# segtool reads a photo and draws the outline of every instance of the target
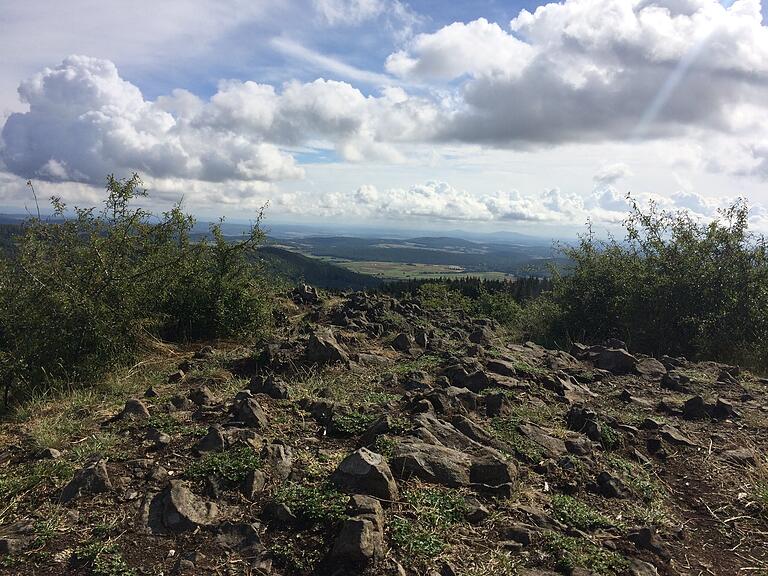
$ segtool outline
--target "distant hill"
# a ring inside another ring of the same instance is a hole
[[[261,246],[257,252],[269,271],[291,283],[305,282],[312,285],[326,289],[341,290],[347,289],[356,290],[370,289],[381,285],[382,281],[375,277],[351,271],[341,267],[291,251],[272,246]]]

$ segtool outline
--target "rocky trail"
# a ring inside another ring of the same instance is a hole
[[[170,369],[141,396],[124,399],[123,409],[98,416],[100,424],[87,441],[74,438],[59,450],[32,443],[23,425],[4,424],[0,441],[0,488],[7,497],[0,505],[0,574],[158,575],[494,575],[768,575],[768,381],[732,365],[632,355],[620,341],[562,351],[514,342],[495,323],[453,311],[425,311],[416,302],[362,293],[323,298],[308,286],[293,292],[272,342],[253,350],[225,344],[176,353]],[[65,480],[23,484],[29,470],[66,471]]]

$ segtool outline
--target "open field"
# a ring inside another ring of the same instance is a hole
[[[501,272],[469,272],[460,266],[448,265],[389,262],[367,261],[356,261],[330,257],[316,257],[319,259],[342,267],[358,273],[370,275],[378,278],[396,280],[411,279],[476,277],[487,279],[511,279],[515,276]]]

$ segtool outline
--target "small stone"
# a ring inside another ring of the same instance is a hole
[[[266,475],[260,470],[252,470],[247,475],[241,486],[241,492],[250,500],[255,500],[263,491],[266,484]]]
[[[163,525],[171,531],[181,531],[192,530],[199,526],[209,526],[214,524],[218,513],[218,509],[216,503],[204,501],[192,492],[184,481],[173,480],[162,496],[163,507],[162,512]]]
[[[180,382],[184,379],[185,375],[185,373],[181,370],[177,370],[169,375],[167,379],[167,382],[171,384]]]
[[[193,450],[199,453],[210,452],[216,452],[223,451],[225,447],[225,440],[221,428],[218,426],[211,426],[206,435],[201,438],[193,447]]]
[[[144,397],[147,398],[153,398],[158,396],[158,394],[154,387],[150,386],[144,393]]]
[[[79,497],[86,494],[91,495],[111,491],[113,487],[108,474],[105,461],[101,459],[92,462],[76,472],[72,480],[62,489],[61,498],[61,503],[66,503]]]
[[[470,496],[465,498],[466,508],[466,517],[469,522],[476,525],[486,519],[489,515],[489,511],[476,497]]]
[[[145,404],[140,399],[133,398],[126,401],[126,403],[118,418],[123,419],[130,419],[145,420],[150,418],[150,414]]]

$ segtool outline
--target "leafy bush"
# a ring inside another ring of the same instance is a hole
[[[191,463],[184,474],[189,478],[197,479],[211,476],[232,482],[239,482],[245,479],[250,472],[261,467],[261,460],[258,454],[250,447],[239,447],[230,449],[222,452],[206,454],[201,459]]]
[[[15,378],[32,385],[48,384],[59,379],[83,381],[135,356],[140,343],[158,337],[174,339],[213,338],[241,335],[258,336],[269,322],[271,300],[263,278],[249,259],[263,236],[256,221],[243,241],[231,244],[223,236],[219,225],[212,226],[210,238],[193,239],[194,220],[177,206],[158,216],[132,204],[148,196],[136,174],[130,179],[107,178],[107,198],[102,209],[77,207],[70,215],[61,200],[52,197],[53,219],[31,218],[24,226],[12,250],[0,255],[0,369],[5,371],[4,379]]]
[[[654,354],[681,354],[765,367],[768,354],[768,257],[766,240],[748,232],[748,206],[738,200],[710,223],[699,222],[687,213],[660,210],[653,204],[645,211],[635,203],[624,225],[627,233],[625,240],[598,241],[591,232],[581,237],[579,245],[563,250],[573,264],[566,274],[556,276],[552,295],[538,304],[542,318],[542,338],[562,342],[569,338],[599,341],[612,336],[625,340],[633,350]]]
[[[431,282],[420,285],[416,294],[417,298],[425,308],[432,310],[443,310],[458,309],[468,311],[472,308],[472,301],[466,296],[444,283],[436,282]]]

